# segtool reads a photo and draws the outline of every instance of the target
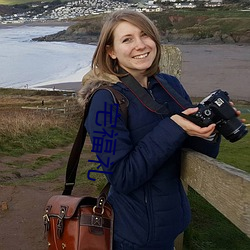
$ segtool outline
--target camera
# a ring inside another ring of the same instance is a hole
[[[235,111],[229,102],[229,98],[228,93],[219,89],[213,92],[208,96],[201,101],[198,105],[198,111],[194,114],[189,115],[184,117],[201,127],[205,127],[215,122],[217,131],[221,133],[225,138],[231,142],[235,142],[239,140],[249,132],[246,127],[238,118]]]

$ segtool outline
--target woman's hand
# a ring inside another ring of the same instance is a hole
[[[234,103],[230,101],[231,102],[229,102],[231,106],[232,106],[235,111],[237,116],[239,117],[241,115],[241,111],[237,110],[234,106]],[[247,120],[243,118],[239,120],[241,120],[241,122],[245,123],[246,121]]]
[[[210,124],[209,126],[205,127],[201,127],[188,120],[184,118],[179,115],[176,114],[170,117],[175,123],[176,123],[190,136],[194,136],[206,139],[210,137],[210,135],[214,132],[216,124]],[[189,115],[197,112],[198,110],[197,106],[196,108],[189,108],[182,112],[186,115]]]

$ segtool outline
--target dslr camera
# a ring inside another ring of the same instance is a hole
[[[189,115],[184,117],[201,127],[205,127],[215,122],[217,131],[221,133],[225,138],[231,142],[235,142],[239,140],[249,132],[246,127],[238,118],[235,111],[229,102],[229,98],[228,93],[219,89],[213,92],[208,96],[201,101],[198,105],[199,110],[194,114]]]

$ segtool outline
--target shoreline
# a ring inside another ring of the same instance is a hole
[[[38,85],[34,87],[29,88],[31,89],[38,90],[43,90],[58,91],[56,90],[63,91],[70,91],[75,92],[79,91],[82,85],[82,84],[79,80],[79,82],[60,82],[52,84],[40,85],[40,86]]]
[[[182,54],[181,76],[180,81],[190,96],[194,98],[196,97],[203,98],[215,90],[220,89],[228,92],[231,99],[250,102],[250,83],[249,79],[250,59],[250,46],[239,46],[230,44],[224,45],[220,44],[214,45],[202,45],[198,46],[194,44],[185,45],[181,44],[172,44],[181,50]],[[45,88],[51,88],[55,85],[57,89],[64,90],[62,89],[78,91],[81,85],[81,78],[78,82],[69,82],[43,85],[38,87]]]

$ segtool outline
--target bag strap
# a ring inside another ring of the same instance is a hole
[[[92,93],[88,103],[87,103],[79,129],[72,148],[70,154],[67,165],[65,183],[64,190],[62,194],[65,195],[71,195],[75,182],[77,170],[81,154],[85,141],[87,133],[87,131],[84,125],[87,117],[91,101],[93,96],[98,90],[103,89],[109,90],[114,99],[114,102],[119,104],[119,108],[124,119],[126,123],[127,121],[127,112],[128,102],[127,98],[118,91],[111,87],[112,86],[106,86],[106,85],[98,88]],[[101,194],[106,193],[106,197],[108,192],[110,184],[108,182],[101,192]]]

